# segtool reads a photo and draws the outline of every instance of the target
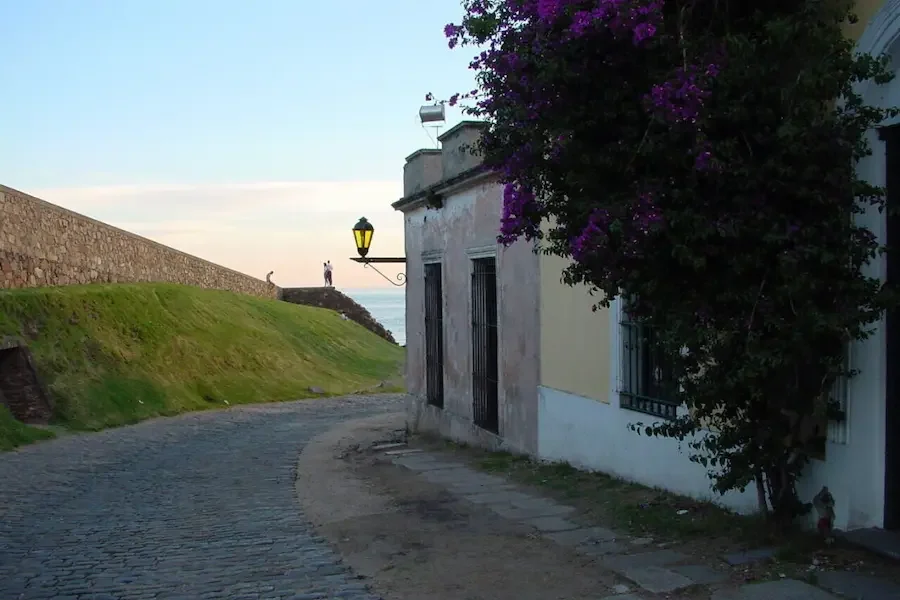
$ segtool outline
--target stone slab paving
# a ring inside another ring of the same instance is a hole
[[[421,454],[405,455],[394,460],[395,463],[414,471],[424,472],[439,469],[450,469],[459,468],[460,465],[443,461],[439,461],[424,453]]]
[[[404,442],[390,442],[386,443],[378,444],[371,449],[376,452],[381,451],[388,451],[394,449],[401,448],[405,449],[406,445]]]
[[[695,583],[701,585],[708,585],[720,583],[728,579],[728,574],[705,565],[681,565],[668,567],[674,572],[684,576],[691,580]]]
[[[321,537],[316,536],[302,515],[293,490],[297,455],[306,441],[347,418],[403,409],[403,397],[395,394],[377,397],[333,398],[272,405],[258,405],[157,420],[93,434],[70,436],[0,455],[0,600],[264,600],[313,599],[378,600]]]
[[[472,503],[479,504],[507,505],[512,506],[511,502],[512,494],[517,493],[509,489],[505,490],[494,490],[478,492],[473,494],[464,494],[463,497]]]
[[[513,488],[505,482],[500,484],[485,482],[482,483],[462,484],[452,484],[449,486],[450,490],[459,495],[471,495],[485,493],[495,491],[509,491]]]
[[[623,571],[636,568],[645,567],[661,567],[679,563],[688,559],[689,557],[676,551],[669,549],[662,550],[609,556],[601,561],[603,565],[615,571]]]
[[[839,536],[856,545],[860,546],[885,557],[894,560],[900,560],[900,536],[894,531],[877,528],[866,528],[840,533]]]
[[[573,522],[557,516],[547,516],[535,518],[525,519],[525,522],[543,533],[554,533],[577,529],[582,526],[577,523]]]
[[[528,495],[524,495],[521,497],[513,498],[511,502],[513,506],[528,510],[552,510],[554,514],[566,514],[574,511],[573,507],[560,504],[545,498],[535,497]]]
[[[629,543],[635,546],[647,546],[653,542],[653,538],[634,538],[629,540]]]
[[[680,574],[665,568],[653,566],[641,567],[625,570],[622,574],[628,579],[636,583],[643,589],[653,593],[668,593],[696,584],[692,580]]]
[[[585,555],[597,558],[599,565],[624,577],[649,594],[670,594],[694,585],[713,586],[728,579],[728,574],[707,565],[689,564],[690,557],[671,549],[650,549],[651,539],[630,539],[603,527],[585,527],[565,517],[575,509],[528,492],[505,479],[478,472],[459,462],[425,453],[414,456],[391,457],[394,463],[420,473],[423,478],[446,487],[473,503],[483,505],[502,517],[530,525],[546,539]],[[729,595],[714,591],[714,600],[834,600],[835,596],[821,589],[799,581],[783,580],[769,583],[745,585]],[[767,559],[773,554],[771,548],[728,555],[726,562],[736,565]],[[621,592],[608,596],[609,600],[640,600],[645,597],[623,585]],[[843,586],[848,589],[846,581],[836,578],[831,582],[837,592]]]
[[[552,533],[548,533],[545,537],[563,546],[569,546],[576,547],[588,544],[597,545],[601,542],[615,541],[617,536],[613,531],[600,527],[590,527]]]
[[[900,600],[900,586],[892,582],[857,573],[841,571],[819,573],[817,577],[819,586],[836,593],[849,600]]]
[[[620,554],[627,552],[628,548],[622,543],[614,541],[600,541],[595,543],[589,543],[580,545],[576,548],[579,553],[594,557],[604,557],[609,555]]]
[[[574,508],[527,492],[503,479],[478,472],[460,463],[424,453],[413,458],[406,456],[392,459],[393,463],[420,473],[424,479],[457,490],[468,501],[483,505],[501,517],[521,522],[531,526],[547,539],[586,555],[599,558],[601,565],[629,579],[650,593],[672,592],[699,583],[690,574],[706,580],[712,579],[710,573],[698,564],[693,572],[678,572],[664,567],[687,559],[685,555],[669,550],[624,554],[630,549],[626,539],[619,540],[616,532],[600,527],[587,527],[564,517],[574,512]],[[619,594],[620,598],[638,597],[631,594]],[[468,493],[474,488],[480,488],[476,493]]]
[[[724,556],[724,560],[730,565],[735,566],[759,562],[770,559],[775,556],[776,550],[773,548],[761,548],[729,554]]]
[[[416,454],[423,452],[418,449],[412,449],[406,448],[401,450],[393,450],[385,452],[386,455],[399,456],[405,455]],[[400,445],[405,445],[404,443],[400,443]]]
[[[456,467],[451,468],[427,470],[422,473],[422,477],[428,481],[450,485],[471,485],[481,483],[485,481],[479,476],[480,474],[467,469]]]
[[[523,508],[502,504],[493,504],[489,507],[496,513],[505,518],[513,520],[521,520],[536,519],[544,517],[560,517],[571,512],[570,507],[548,505],[547,507]]]
[[[712,594],[711,600],[838,600],[837,597],[821,589],[797,580],[786,579],[777,581],[745,585],[735,592],[716,592]]]

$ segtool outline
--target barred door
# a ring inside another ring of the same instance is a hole
[[[443,391],[443,333],[442,310],[443,297],[442,288],[442,267],[440,263],[425,264],[425,310],[424,314],[425,326],[426,392],[427,403],[442,409],[444,404]]]
[[[472,286],[471,290],[472,308],[472,351],[473,405],[474,421],[476,425],[491,432],[498,433],[499,425],[498,353],[496,259],[490,258],[473,259]]]

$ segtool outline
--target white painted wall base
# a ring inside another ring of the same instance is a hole
[[[543,386],[539,390],[538,454],[541,460],[567,462],[579,468],[598,471],[647,486],[659,488],[700,500],[709,500],[743,514],[757,511],[755,489],[749,489],[742,493],[733,492],[720,496],[712,490],[705,468],[689,460],[689,449],[685,442],[680,449],[677,440],[646,437],[628,430],[629,423],[653,421],[653,417]],[[814,461],[808,468],[807,474],[799,487],[802,501],[810,501],[823,485],[828,485],[836,500],[836,526],[841,529],[881,526],[883,505],[879,493],[883,493],[881,482],[882,472],[876,464],[858,462],[867,451],[872,455],[876,445],[866,440],[855,447],[828,444],[828,462]]]
[[[677,440],[650,438],[628,430],[628,423],[654,421],[653,417],[543,386],[539,388],[539,411],[538,452],[542,460],[567,462],[579,468],[600,471],[630,481],[667,490],[701,500],[711,500],[743,514],[756,511],[755,493],[729,494],[721,498],[711,490],[709,480],[703,467],[689,461],[686,446],[681,454]]]

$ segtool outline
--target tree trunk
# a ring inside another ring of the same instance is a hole
[[[757,471],[755,478],[758,502],[760,515],[767,519],[768,519],[769,515],[764,479],[761,471]]]

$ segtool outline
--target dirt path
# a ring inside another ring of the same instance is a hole
[[[531,527],[502,518],[483,507],[456,498],[443,488],[385,460],[383,455],[365,451],[377,442],[388,441],[403,424],[402,415],[388,415],[381,417],[352,422],[312,441],[305,449],[298,462],[298,492],[306,514],[317,526],[318,532],[334,543],[351,567],[361,575],[371,578],[374,589],[389,600],[552,600],[594,600],[627,591],[624,581],[598,566],[595,560],[539,537]]]

